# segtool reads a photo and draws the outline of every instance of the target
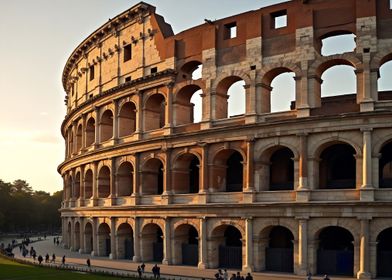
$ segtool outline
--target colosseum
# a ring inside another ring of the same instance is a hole
[[[271,271],[304,275],[309,271],[315,274],[345,275],[362,279],[392,276],[392,92],[379,90],[380,67],[392,60],[392,6],[389,0],[294,0],[202,24],[176,34],[151,5],[141,2],[106,22],[89,36],[73,51],[65,65],[62,80],[66,95],[67,113],[61,127],[66,146],[65,160],[58,168],[64,182],[64,198],[61,208],[63,241],[73,251],[116,259],[194,266],[200,269],[224,267],[256,272]],[[345,95],[324,97],[322,90],[322,73],[337,65],[350,66],[355,74],[356,90]],[[293,98],[286,111],[273,112],[271,104],[274,79],[283,73],[291,73],[295,84]],[[355,50],[331,55],[322,55],[323,40],[345,34],[355,35]],[[243,113],[230,114],[231,86],[240,81],[243,86],[238,93],[244,104]],[[198,118],[195,100],[199,98],[201,108]]]

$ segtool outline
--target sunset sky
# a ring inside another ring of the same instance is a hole
[[[61,82],[61,76],[66,60],[79,43],[100,26],[123,11],[140,2],[132,0],[16,0],[10,1],[0,0],[0,100],[2,106],[0,112],[0,179],[9,182],[19,179],[25,180],[36,190],[52,192],[62,189],[62,180],[56,168],[64,159],[64,141],[60,133],[60,127],[65,115],[64,92]],[[172,26],[175,33],[203,23],[205,18],[214,20],[284,1],[270,0],[158,0],[144,1],[157,7],[157,13],[162,15]],[[340,82],[334,82],[341,87],[349,83],[346,77]],[[392,71],[392,67],[386,64],[385,71]],[[349,87],[344,89],[350,92],[353,89]],[[382,88],[389,88],[386,83]]]

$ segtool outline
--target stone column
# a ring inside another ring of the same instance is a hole
[[[141,261],[140,252],[140,234],[141,236],[140,227],[140,223],[139,218],[135,217],[134,222],[134,232],[133,230],[134,236],[134,252],[133,261],[135,262],[139,262]]]
[[[91,256],[97,256],[98,254],[98,220],[97,218],[93,218],[92,227],[93,231],[92,235],[93,239],[93,246],[91,254]]]
[[[86,147],[86,120],[87,122],[86,118],[86,114],[83,114],[82,117],[82,138],[81,151],[84,151]]]
[[[299,236],[298,245],[298,267],[297,274],[300,275],[306,275],[308,271],[308,235],[307,228],[308,218],[299,218],[298,221],[298,238]]]
[[[360,279],[371,279],[370,266],[370,262],[369,253],[370,255],[369,244],[370,237],[369,230],[369,219],[365,218],[361,218],[363,219],[360,219],[361,228],[360,239],[360,269],[358,273],[357,274],[357,278]]]
[[[137,105],[136,111],[136,115],[135,134],[137,135],[137,139],[141,139],[142,138],[142,134],[144,129],[143,124],[143,101],[142,94],[139,90],[136,95],[136,107]]]
[[[260,91],[261,102],[260,105],[260,112],[261,114],[270,113],[271,111],[271,97],[270,99],[271,92],[273,88],[269,85],[262,83],[261,83],[257,85],[259,87]]]
[[[131,204],[136,205],[137,205],[139,196],[140,196],[140,189],[141,185],[140,174],[140,153],[136,153],[134,156],[134,163],[133,182],[133,191],[131,196],[132,200]]]
[[[98,162],[93,162],[93,166],[92,173],[93,171],[93,176],[92,181],[93,179],[92,186],[92,193],[93,205],[95,206],[97,202],[98,198]]]
[[[370,53],[365,53],[364,51],[363,56],[363,69],[354,71],[357,75],[357,101],[360,105],[360,112],[373,111],[374,109],[374,101],[372,97],[371,73],[370,64]]]
[[[310,193],[308,183],[308,167],[307,160],[308,162],[307,145],[307,134],[305,133],[302,133],[298,134],[300,145],[299,166],[298,186],[297,191],[297,201],[305,202],[309,201],[310,197]]]
[[[208,268],[207,261],[207,222],[206,217],[202,217],[200,220],[200,228],[199,233],[200,231],[199,242],[199,259],[198,268],[200,269],[204,269]]]
[[[250,85],[246,86],[245,85],[246,95],[246,123],[252,123],[256,122],[256,114],[257,108],[256,110],[257,105],[256,92],[255,79],[256,81],[256,69],[252,70],[251,70],[249,74],[250,74],[252,80]]]
[[[117,175],[116,177],[117,172],[116,167],[116,158],[113,157],[111,160],[111,165],[110,184],[110,193],[109,197],[111,198],[111,205],[116,205],[117,194],[117,190],[118,186],[115,184],[117,180]]]
[[[254,267],[253,266],[253,221],[252,217],[250,217],[245,219],[245,235],[246,233],[245,242],[246,247],[245,250],[245,264],[243,268],[243,271],[248,272],[252,272]]]
[[[360,201],[374,201],[374,190],[372,184],[372,136],[371,134],[373,129],[369,128],[364,128],[360,130],[363,132],[363,148],[362,171],[362,184],[360,192]]]
[[[113,217],[110,218],[111,222],[111,228],[110,239],[111,251],[109,257],[111,259],[115,259],[117,258],[116,243],[116,237],[117,233],[116,228],[116,224],[117,218]]]
[[[167,95],[165,110],[165,128],[169,128],[168,134],[169,132],[170,134],[170,129],[172,128],[173,124],[173,91],[174,83],[171,82],[167,84],[167,86],[168,90]]]
[[[168,265],[170,264],[171,256],[171,239],[170,222],[170,218],[166,217],[165,219],[164,234],[164,243],[163,245],[164,257],[162,261],[162,264]]]
[[[81,254],[85,252],[85,237],[84,233],[85,227],[85,221],[86,219],[82,217],[81,216],[79,220],[80,222],[80,230],[79,234],[80,234],[79,240],[79,244],[80,248],[79,249],[79,253]]]
[[[244,192],[253,192],[254,190],[254,143],[255,139],[249,139],[246,143],[247,154],[246,165],[247,169],[246,170],[246,178],[247,178],[245,186]]]
[[[312,76],[308,76],[308,95],[309,99],[308,100],[310,109],[311,108],[316,108],[321,107],[321,85],[324,81],[317,75],[310,75]]]

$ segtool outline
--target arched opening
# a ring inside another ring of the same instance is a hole
[[[214,110],[216,119],[223,119],[245,114],[246,94],[245,87],[245,83],[240,77],[236,76],[230,76],[220,81],[216,89],[216,94],[214,95],[215,101],[215,106]]]
[[[128,162],[123,162],[118,169],[117,176],[117,180],[118,184],[117,189],[118,187],[118,196],[121,197],[125,196],[129,196],[132,194],[133,190],[133,176],[134,170],[132,164]]]
[[[183,224],[176,228],[174,234],[174,264],[178,265],[178,264],[194,266],[198,266],[198,253],[199,249],[198,242],[198,233],[196,229],[191,225],[187,224]]]
[[[107,110],[102,114],[100,122],[100,141],[103,142],[109,140],[113,137],[113,114],[111,110]]]
[[[145,164],[142,171],[142,177],[143,181],[142,190],[142,194],[149,195],[161,195],[163,192],[163,164],[159,159],[153,158],[154,159],[149,159]]]
[[[107,223],[103,223],[99,225],[98,232],[98,256],[109,256],[111,252],[111,247],[110,232],[110,228]]]
[[[162,230],[158,225],[150,223],[143,228],[142,233],[141,241],[141,245],[143,249],[141,253],[142,261],[147,262],[151,261],[158,262],[162,262],[163,258],[163,234]]]
[[[98,198],[105,198],[109,197],[110,193],[110,170],[107,166],[103,166],[100,170],[99,172],[98,179]]]
[[[172,170],[173,182],[172,180],[173,188],[173,192],[178,194],[183,193],[199,193],[199,159],[193,154],[188,153],[180,156],[175,162]]]
[[[89,254],[92,252],[93,248],[93,231],[91,223],[87,223],[85,227],[84,234],[84,242],[85,252],[83,252]]]
[[[323,72],[321,77],[322,81],[321,88],[321,98],[327,97],[331,97],[345,95],[353,95],[353,102],[357,103],[355,96],[357,92],[357,87],[355,69],[354,67],[348,64],[348,62],[344,62],[344,65],[334,65],[327,69]],[[339,106],[345,105],[344,103]]]
[[[285,190],[294,190],[294,164],[293,160],[294,156],[293,152],[289,148],[283,147],[273,153],[270,159],[270,191]]]
[[[266,270],[270,271],[287,272],[293,272],[294,254],[293,247],[294,237],[290,230],[284,227],[280,226],[274,226],[270,231],[268,240],[268,246],[266,249]]]
[[[128,224],[127,223],[123,223],[118,227],[117,232],[116,240],[117,244],[117,257],[120,259],[132,259],[134,255],[134,246],[133,231],[132,227]]]
[[[214,229],[212,233],[211,244],[211,248],[212,252],[218,252],[218,260],[212,260],[213,266],[217,266],[221,268],[229,268],[242,269],[242,235],[240,231],[235,227],[231,225],[221,225]]]
[[[84,195],[85,199],[90,199],[92,197],[93,191],[92,193],[93,181],[93,174],[91,169],[90,169],[85,172],[84,188]]]
[[[295,94],[296,92],[296,87],[294,78],[296,74],[293,72],[285,72],[287,73],[282,73],[277,76],[272,80],[271,85],[272,90],[271,91],[271,108],[270,112],[274,112],[289,111],[293,109],[292,105],[296,100]]]
[[[80,248],[80,224],[81,223],[77,222],[75,224],[74,236],[75,236],[74,248],[73,249],[74,251],[78,251]]]
[[[325,227],[320,233],[318,238],[319,244],[317,254],[317,274],[342,275],[352,276],[354,267],[354,244],[353,246],[354,239],[351,233],[347,230],[343,228],[335,226]]]
[[[243,188],[243,156],[237,151],[228,149],[221,151],[215,156],[213,170],[214,177],[213,178],[213,184],[214,188],[218,191],[233,192],[242,192]]]
[[[89,118],[87,122],[85,131],[86,135],[86,147],[88,147],[92,145],[95,141],[95,121],[93,117]]]
[[[77,129],[76,136],[76,151],[79,152],[81,151],[82,147],[82,125],[79,125]]]
[[[166,122],[165,117],[165,98],[163,95],[159,94],[155,94],[151,96],[150,96],[146,102],[145,104],[144,113],[144,127],[146,131],[151,130],[159,129],[164,127]]]
[[[356,153],[353,147],[347,144],[334,144],[324,149],[320,156],[319,171],[319,185],[321,189],[354,189],[356,186],[356,164],[355,155]]]
[[[382,101],[383,100],[392,100],[392,81],[391,77],[392,69],[392,54],[390,54],[383,59],[381,66],[379,69],[378,90],[378,99]]]
[[[383,147],[380,152],[381,156],[379,160],[379,187],[382,188],[392,188],[392,142],[390,142],[383,146]]]
[[[80,197],[80,190],[81,186],[80,177],[80,172],[77,172],[76,177],[75,175],[74,188],[73,195],[74,193],[74,199],[79,199]]]
[[[176,95],[176,99],[174,103],[174,115],[175,125],[179,125],[192,123],[196,123],[201,121],[202,113],[202,96],[201,98],[202,91],[199,86],[195,85],[188,85],[180,89]]]
[[[127,102],[121,107],[118,119],[119,123],[119,137],[123,137],[131,135],[135,132],[136,128],[136,108],[135,104],[131,102]]]
[[[392,261],[392,228],[387,228],[380,233],[377,238],[377,277],[392,277],[392,265],[391,267]]]
[[[70,176],[69,176],[67,181],[66,179],[66,191],[65,196],[67,200],[70,200],[73,196],[73,192],[72,188],[73,178],[74,177]]]
[[[197,61],[190,61],[186,63],[181,67],[182,77],[183,79],[187,80],[191,79],[193,80],[197,80],[202,78],[202,70],[203,66],[201,62]]]
[[[324,36],[323,37],[321,41],[321,55],[326,56],[345,53],[348,52],[352,52],[355,50],[356,46],[356,36],[350,32],[345,31],[342,31],[338,32],[330,33]]]

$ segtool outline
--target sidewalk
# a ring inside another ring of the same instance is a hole
[[[37,255],[42,255],[45,259],[45,255],[48,253],[51,259],[53,252],[56,256],[56,265],[61,265],[61,259],[64,254],[66,258],[66,266],[79,269],[87,270],[86,260],[90,257],[92,271],[104,271],[116,275],[137,275],[136,268],[141,263],[134,263],[128,260],[111,260],[106,257],[101,257],[91,256],[88,254],[80,254],[77,252],[73,252],[53,244],[53,237],[49,237],[45,240],[36,242],[31,244],[28,249],[33,246],[37,253]],[[179,280],[183,280],[187,279],[192,280],[205,278],[206,279],[213,279],[217,269],[209,269],[201,270],[194,267],[186,266],[179,266],[158,264],[161,268],[161,277]],[[281,273],[277,274],[273,273],[263,273],[256,272],[252,273],[254,280],[292,280],[305,279],[305,276],[298,276],[289,274],[285,275]],[[27,261],[33,262],[33,258],[29,257],[24,258],[17,247],[14,250],[15,257]],[[145,272],[145,276],[152,277],[151,269],[155,263],[146,263]],[[351,280],[356,279],[349,277],[331,277],[331,280]],[[233,273],[238,272],[235,270],[228,270],[229,276]],[[314,276],[313,280],[319,280],[323,278],[319,276]],[[52,264],[44,264],[45,265],[54,265]]]

